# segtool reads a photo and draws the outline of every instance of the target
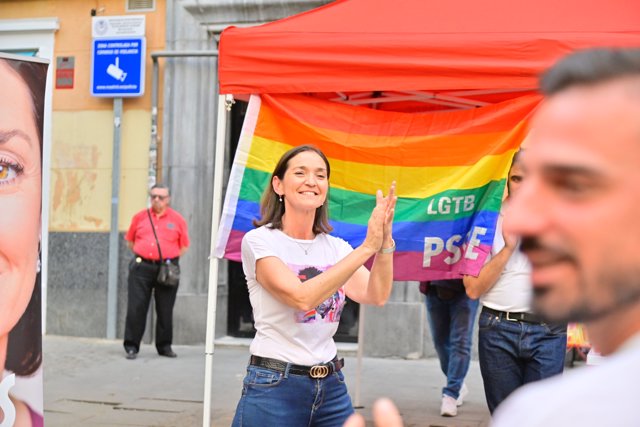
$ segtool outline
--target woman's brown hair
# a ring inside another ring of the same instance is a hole
[[[36,275],[32,296],[22,316],[9,333],[5,368],[19,376],[27,376],[35,373],[42,361],[41,297],[41,279],[39,271]],[[16,72],[25,84],[29,92],[32,103],[32,108],[33,117],[38,133],[40,148],[41,168],[42,166],[44,101],[45,97],[47,68],[46,64],[25,61],[0,58],[7,65]]]
[[[311,145],[302,145],[291,149],[282,155],[276,166],[266,187],[261,200],[261,219],[252,221],[256,227],[264,225],[270,224],[270,228],[282,229],[282,217],[285,212],[285,207],[284,202],[280,202],[280,197],[275,191],[272,184],[273,178],[277,176],[280,180],[284,180],[284,175],[288,168],[288,164],[291,159],[302,152],[311,151],[319,155],[323,160],[326,166],[327,174],[327,181],[330,177],[330,165],[328,160],[319,148]],[[333,229],[329,223],[328,216],[328,206],[329,196],[328,192],[324,204],[316,209],[313,227],[313,234],[328,233]]]

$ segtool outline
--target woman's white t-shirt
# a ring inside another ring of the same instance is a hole
[[[304,282],[328,269],[354,250],[345,240],[325,234],[319,234],[312,240],[293,239],[280,230],[262,226],[247,233],[243,238],[241,247],[242,263],[247,282],[257,332],[250,346],[251,353],[257,356],[273,358],[301,365],[312,365],[329,361],[335,356],[337,351],[333,336],[337,330],[345,299],[344,288],[341,288],[316,308],[306,312],[295,309],[281,302],[266,290],[256,279],[256,261],[262,258],[273,256],[278,258]]]

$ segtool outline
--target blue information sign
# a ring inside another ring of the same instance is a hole
[[[107,38],[102,39],[98,38],[93,40],[92,53],[91,95],[99,97],[136,97],[144,94],[145,37],[123,39]]]

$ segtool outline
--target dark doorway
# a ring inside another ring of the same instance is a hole
[[[249,295],[245,278],[241,263],[237,262],[229,261],[228,268],[229,279],[228,302],[228,335],[236,337],[253,338],[256,332],[254,326],[251,304],[250,305]]]

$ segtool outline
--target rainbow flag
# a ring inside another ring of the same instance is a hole
[[[346,240],[355,248],[364,240],[368,218],[375,204],[375,191],[380,188],[386,193],[392,181],[396,179],[398,196],[393,232],[397,247],[394,257],[394,279],[399,280],[431,280],[458,277],[462,274],[477,275],[490,252],[511,158],[527,134],[527,118],[540,101],[540,96],[532,95],[476,109],[417,114],[380,111],[322,100],[302,95],[253,95],[250,100],[229,181],[214,256],[240,261],[240,245],[243,235],[253,228],[252,220],[259,217],[260,198],[281,155],[291,147],[304,144],[315,144],[326,154],[331,164],[329,207],[333,234]]]

